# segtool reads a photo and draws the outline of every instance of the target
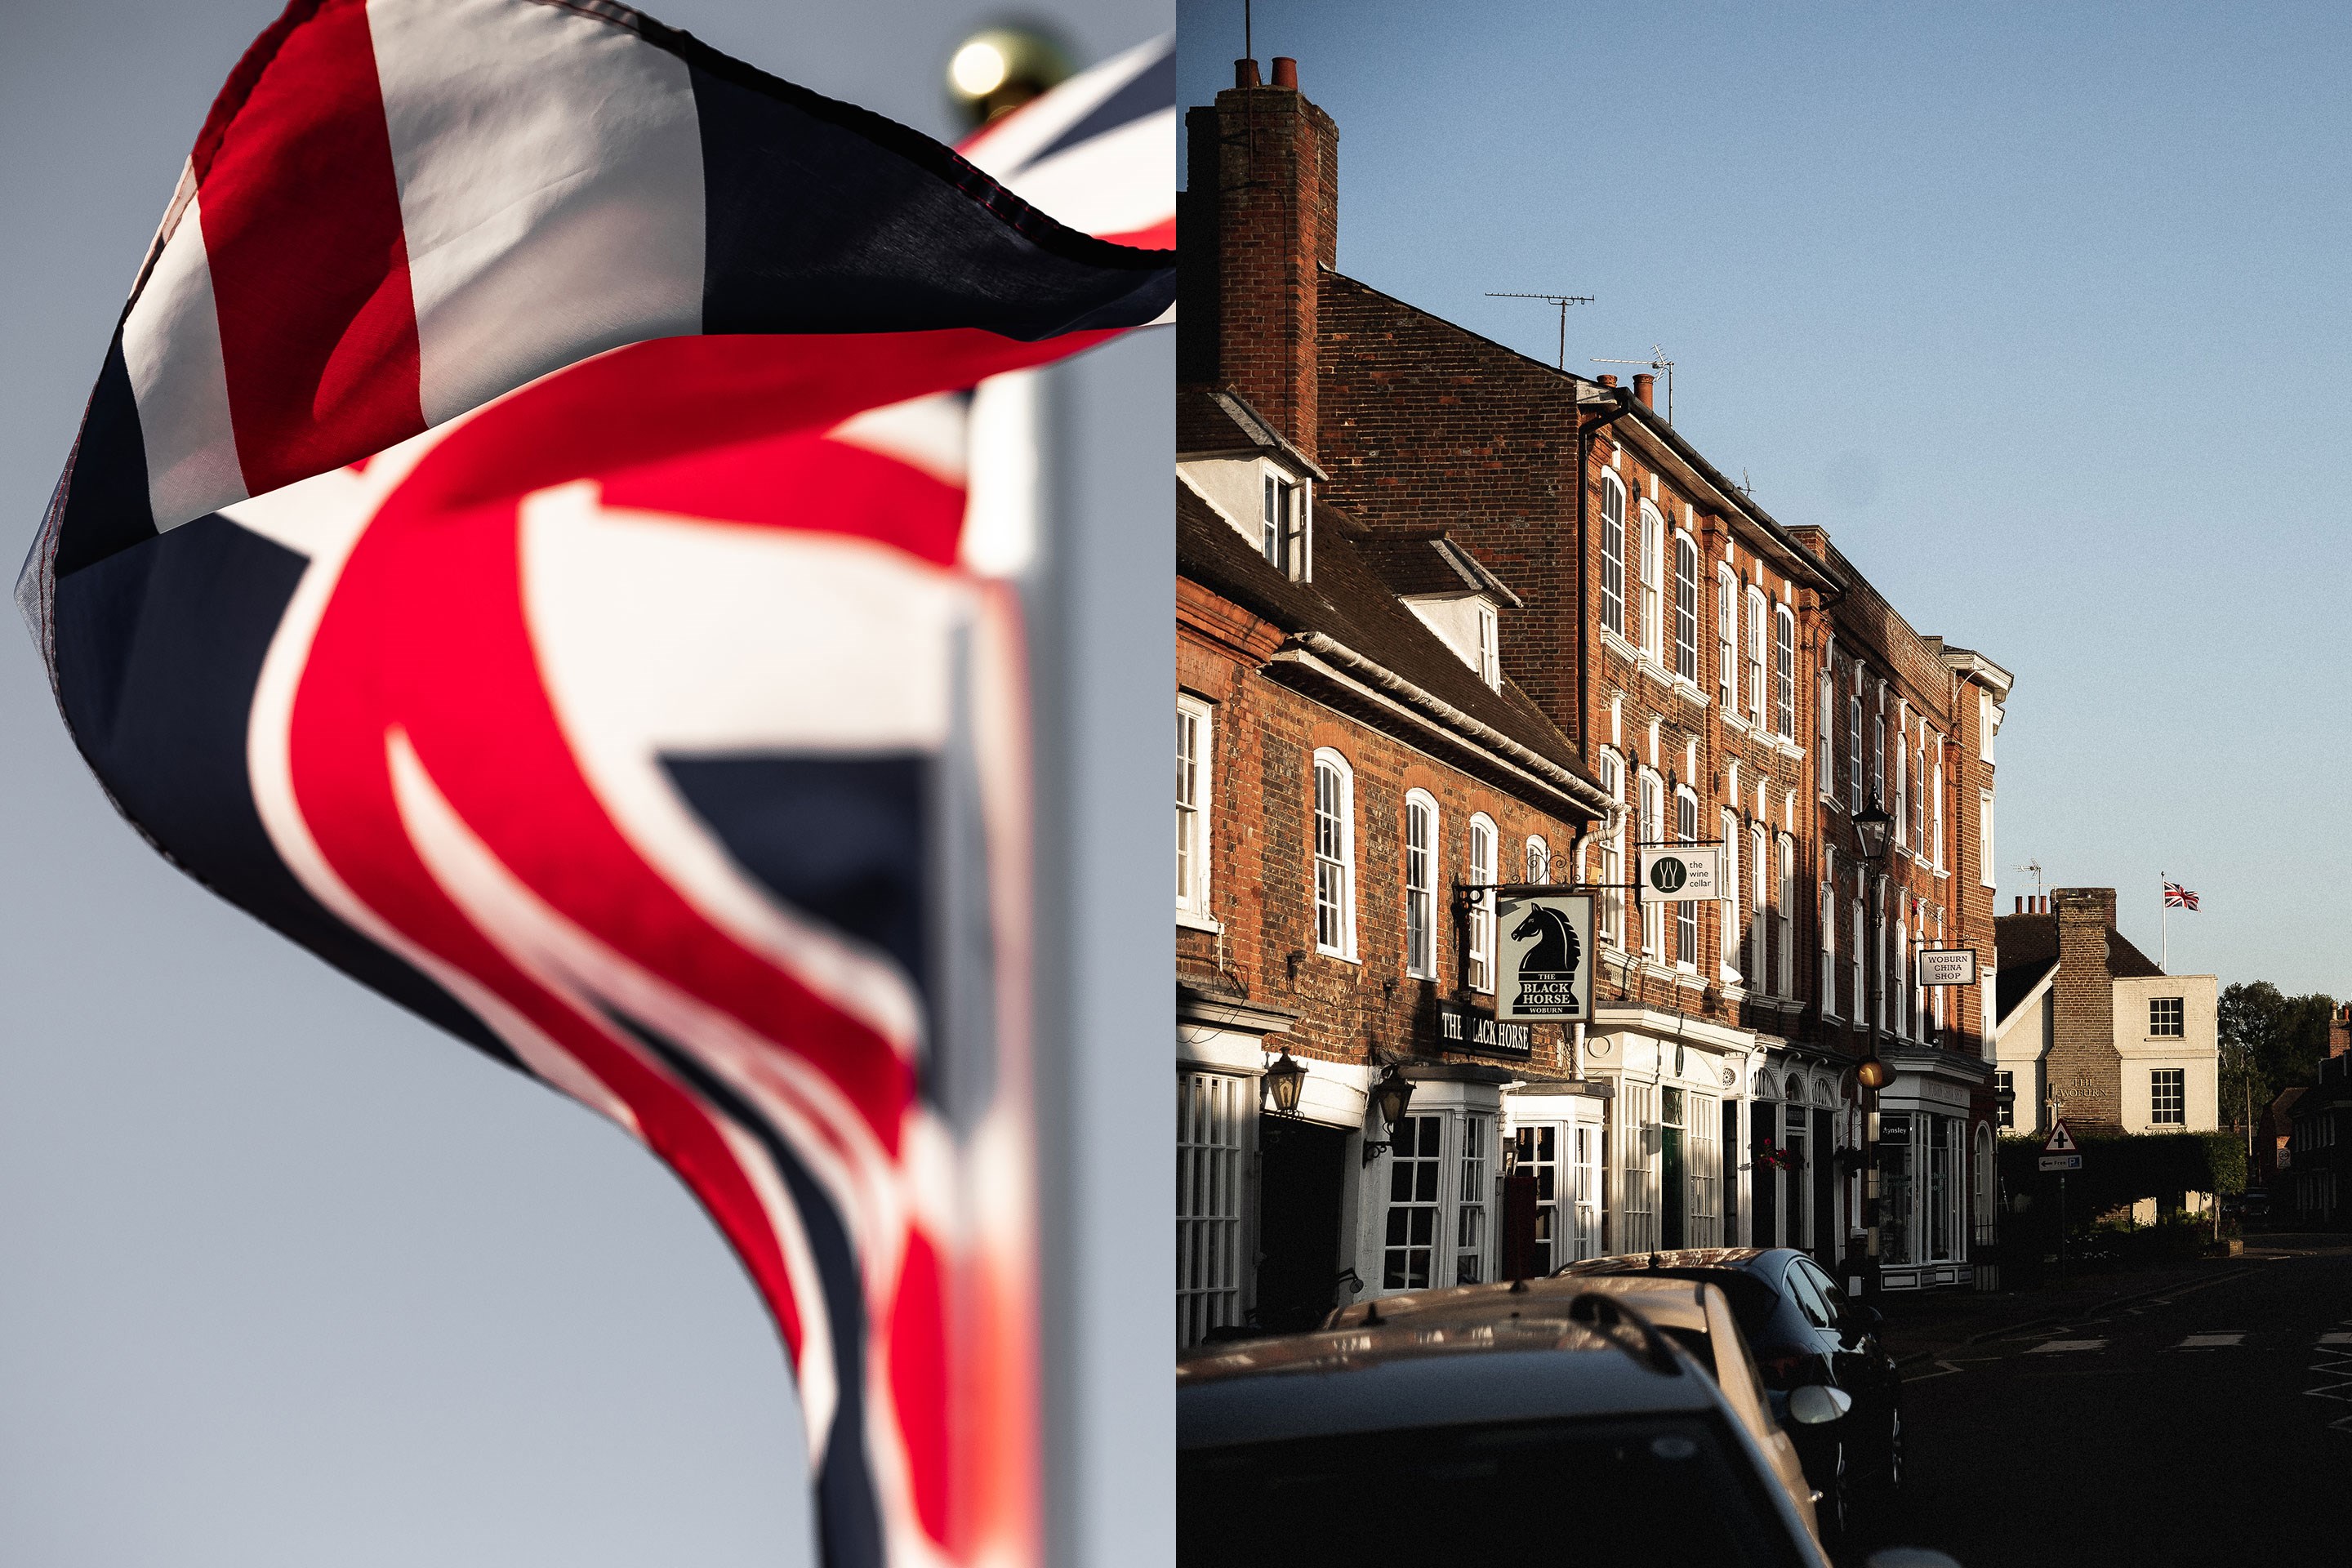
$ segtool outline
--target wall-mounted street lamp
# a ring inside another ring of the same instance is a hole
[[[1307,1068],[1292,1058],[1286,1046],[1277,1060],[1266,1068],[1264,1074],[1266,1088],[1272,1097],[1274,1112],[1284,1117],[1296,1117]]]
[[[1412,1085],[1396,1063],[1391,1063],[1383,1076],[1373,1088],[1372,1098],[1382,1121],[1383,1129],[1392,1139],[1395,1129],[1405,1117],[1412,1093]],[[1368,1166],[1381,1154],[1391,1151],[1392,1145],[1390,1140],[1374,1141],[1367,1139],[1363,1151],[1363,1163]]]

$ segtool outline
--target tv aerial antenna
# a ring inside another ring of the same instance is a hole
[[[1591,363],[1643,365],[1654,372],[1664,372],[1666,380],[1668,422],[1673,424],[1673,372],[1675,362],[1666,356],[1662,345],[1653,344],[1653,356],[1650,360],[1595,358]]]
[[[1558,368],[1565,372],[1565,332],[1567,313],[1570,307],[1575,304],[1594,302],[1594,296],[1559,296],[1543,293],[1508,292],[1487,291],[1486,298],[1514,298],[1541,300],[1558,307],[1559,313],[1559,339]]]
[[[2042,892],[2044,872],[2037,858],[2013,868],[2018,872],[2030,875],[2033,879],[2036,900],[2038,901]]]

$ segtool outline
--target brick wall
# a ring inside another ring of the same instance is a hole
[[[2121,1123],[2121,1063],[2114,1048],[2113,984],[2108,963],[2107,938],[2116,918],[2115,891],[2111,889],[2056,889],[2049,895],[2057,926],[2061,962],[2053,988],[2053,1037],[2050,1056],[2050,1082],[2064,1103],[2063,1114],[2071,1122]]]

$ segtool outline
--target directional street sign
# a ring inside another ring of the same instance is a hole
[[[2040,1157],[2039,1169],[2045,1172],[2079,1170],[2083,1168],[2083,1157],[2078,1154],[2045,1155]]]
[[[2043,1153],[2048,1154],[2074,1154],[2078,1152],[2078,1147],[2065,1121],[2062,1119],[2056,1121],[2044,1145]]]

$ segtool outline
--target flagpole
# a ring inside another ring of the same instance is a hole
[[[2168,973],[2168,910],[2170,906],[2166,889],[2168,879],[2164,872],[2159,872],[2160,936],[2160,956],[2159,968]]]

